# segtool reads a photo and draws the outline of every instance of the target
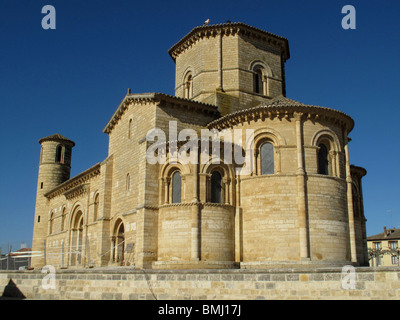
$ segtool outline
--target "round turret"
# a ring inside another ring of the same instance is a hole
[[[35,211],[35,215],[33,237],[32,250],[45,252],[45,242],[48,232],[49,211],[48,211],[46,193],[70,178],[71,159],[72,149],[75,143],[59,134],[55,134],[50,136],[40,139],[41,149],[39,166],[37,191]],[[45,265],[44,257],[39,257],[32,258],[31,266],[36,267]]]
[[[75,144],[74,142],[58,134],[55,134],[38,140],[41,145],[41,155],[40,155],[38,188],[47,191],[55,187],[70,178],[72,148]]]

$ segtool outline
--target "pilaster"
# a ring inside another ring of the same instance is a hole
[[[297,168],[296,172],[297,178],[297,193],[298,215],[299,237],[300,252],[300,256],[301,260],[305,260],[310,259],[309,248],[308,231],[308,227],[307,196],[307,192],[304,162],[303,137],[302,123],[302,119],[303,113],[294,112],[295,128],[296,139],[297,153]]]

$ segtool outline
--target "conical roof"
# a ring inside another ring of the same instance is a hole
[[[40,139],[39,142],[40,144],[45,141],[61,141],[66,142],[73,145],[72,146],[76,145],[75,144],[73,141],[57,133]]]
[[[285,38],[263,30],[254,27],[241,22],[228,22],[228,23],[208,25],[198,26],[193,29],[185,36],[168,50],[168,52],[175,62],[178,55],[187,48],[192,46],[196,41],[202,38],[217,34],[221,32],[228,35],[238,33],[249,35],[251,34],[258,39],[265,42],[270,46],[272,46],[281,51],[282,57],[286,62],[290,57],[288,40]]]

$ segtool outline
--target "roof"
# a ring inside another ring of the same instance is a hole
[[[253,35],[258,38],[267,42],[271,45],[279,48],[285,61],[290,58],[288,39],[240,22],[228,23],[209,25],[198,26],[193,29],[185,36],[167,51],[174,60],[174,62],[179,53],[192,45],[196,40],[206,36],[215,35],[221,32],[228,35],[238,33],[249,35]]]
[[[64,193],[71,189],[82,185],[88,180],[94,176],[100,175],[101,163],[98,163],[82,172],[70,179],[65,181],[44,194],[44,196],[50,199],[56,196]]]
[[[125,111],[130,103],[134,102],[147,101],[159,102],[163,101],[175,103],[179,104],[179,105],[201,110],[207,113],[215,115],[219,115],[218,107],[210,104],[204,103],[189,99],[177,97],[162,93],[153,92],[151,93],[127,94],[119,105],[109,121],[108,122],[103,130],[104,133],[110,133]]]
[[[274,98],[270,101],[266,103],[261,103],[261,106],[277,107],[286,106],[307,106],[307,105],[298,101],[285,97],[282,95],[281,95]]]
[[[400,229],[398,229],[392,228],[394,229],[387,229],[385,233],[385,231],[381,233],[367,237],[367,241],[382,240],[400,240]],[[385,234],[388,233],[387,235]]]
[[[73,141],[57,133],[40,139],[39,142],[40,144],[45,141],[62,141],[67,142],[73,145],[72,146],[76,145],[75,144]]]
[[[9,255],[11,256],[16,256],[21,255],[27,252],[31,252],[32,248],[22,248],[18,250],[19,251],[13,252]]]
[[[334,121],[340,121],[346,125],[348,132],[352,130],[354,126],[354,120],[348,115],[340,111],[330,108],[312,105],[308,105],[285,97],[281,95],[265,103],[262,103],[256,107],[240,110],[224,116],[209,123],[207,127],[229,126],[233,124],[241,123],[244,118],[246,122],[251,118],[257,118],[261,113],[278,115],[279,116],[289,116],[295,112],[306,113],[310,115],[313,114],[316,118],[323,116],[328,119],[334,119]]]

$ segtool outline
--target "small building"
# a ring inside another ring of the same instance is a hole
[[[25,246],[18,250],[19,251],[11,252],[8,254],[1,254],[0,259],[0,270],[15,270],[24,269],[29,267],[31,262],[31,248],[28,248]]]
[[[393,228],[388,230],[385,226],[384,228],[384,232],[368,237],[367,238],[370,266],[399,266],[399,251],[400,229]]]

